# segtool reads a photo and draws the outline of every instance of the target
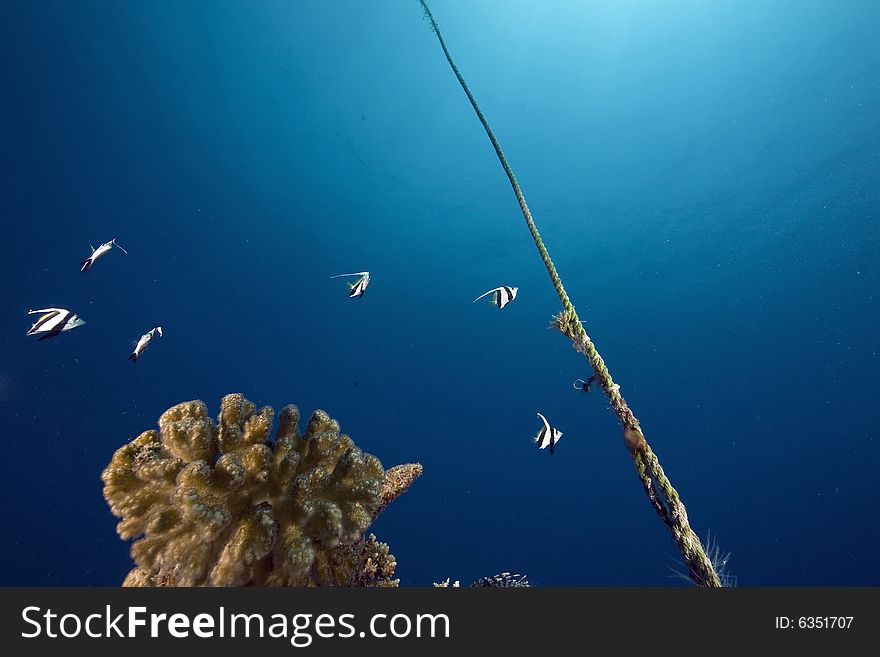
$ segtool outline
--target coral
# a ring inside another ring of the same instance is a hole
[[[472,587],[532,587],[526,575],[518,574],[513,574],[509,572],[503,572],[490,577],[483,577],[477,580],[470,585]]]
[[[418,463],[411,463],[396,466],[386,471],[384,481],[380,493],[380,503],[374,515],[374,519],[392,502],[400,495],[408,490],[411,485],[422,473],[422,466]]]
[[[509,572],[503,572],[496,575],[487,577],[483,577],[471,583],[468,587],[497,587],[501,588],[520,587],[532,587],[525,574],[513,574]],[[437,588],[459,588],[461,585],[459,580],[452,581],[448,578],[442,582],[436,582],[432,585]]]
[[[375,534],[371,534],[364,543],[361,553],[360,569],[352,585],[357,586],[397,587],[400,580],[392,579],[396,568],[396,558],[390,553],[388,544],[377,541]]]
[[[460,581],[456,580],[451,582],[449,578],[441,582],[436,582],[432,585],[437,588],[456,588],[460,587]]]
[[[116,529],[123,539],[137,539],[130,550],[136,566],[126,577],[124,586],[359,585],[390,580],[395,564],[385,545],[362,536],[380,510],[407,488],[422,470],[418,464],[394,467],[388,479],[378,458],[362,452],[325,412],[317,409],[308,420],[304,435],[298,432],[299,411],[293,404],[281,409],[275,441],[269,441],[274,413],[270,406],[259,410],[239,393],[224,396],[217,424],[209,417],[203,401],[188,401],[172,407],[159,418],[159,431],[148,430],[117,451],[102,474],[104,496],[114,514],[121,519]],[[365,559],[371,559],[372,575],[364,576]]]

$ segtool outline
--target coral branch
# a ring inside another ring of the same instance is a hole
[[[407,491],[413,482],[422,474],[423,469],[420,463],[411,463],[396,466],[386,471],[385,476],[380,492],[380,502],[374,514],[373,520],[392,502],[400,495]]]

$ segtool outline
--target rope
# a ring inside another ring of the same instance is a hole
[[[529,230],[563,307],[562,311],[550,323],[570,339],[574,348],[586,357],[596,376],[596,381],[605,393],[624,430],[624,441],[634,461],[639,478],[652,506],[667,527],[688,568],[690,578],[697,586],[720,587],[722,583],[712,562],[696,534],[690,527],[685,507],[679,496],[647,442],[637,419],[623,397],[579,318],[536,226],[522,191],[497,139],[481,109],[448,50],[445,40],[426,0],[419,0],[452,70],[470,102],[493,146],[514,192]]]

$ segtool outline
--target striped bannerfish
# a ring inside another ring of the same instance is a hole
[[[360,278],[354,283],[349,283],[350,292],[348,297],[352,298],[361,297],[364,293],[370,281],[370,276],[369,272],[358,272],[356,273],[346,273],[332,276],[329,278],[334,278],[352,276],[359,276]]]
[[[486,292],[475,299],[474,302],[475,302],[482,298],[494,293],[492,301],[499,309],[503,309],[506,305],[515,299],[517,294],[518,289],[517,287],[501,286]]]
[[[470,587],[532,587],[525,574],[513,574],[509,572],[504,572],[490,577],[483,577],[470,584]]]
[[[551,426],[545,417],[540,413],[536,414],[542,421],[544,425],[534,439],[540,449],[543,449],[549,446],[551,456],[555,451],[555,447],[562,435],[561,431]]]
[[[85,324],[85,321],[71,311],[61,308],[43,308],[45,309],[29,310],[28,314],[33,314],[44,313],[32,326],[27,333],[28,336],[40,333],[44,334],[37,341],[45,340],[57,336],[62,332],[67,331]]]
[[[82,272],[86,272],[91,268],[95,261],[108,252],[115,246],[121,250],[127,255],[129,255],[127,251],[124,248],[117,244],[115,238],[103,244],[96,248],[90,245],[92,252],[90,256],[80,263]]]

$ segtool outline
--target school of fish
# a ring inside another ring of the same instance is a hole
[[[64,308],[51,307],[34,310],[29,310],[27,314],[39,314],[40,316],[27,332],[27,336],[40,335],[37,341],[43,341],[57,336],[62,333],[84,325],[85,321],[72,311]],[[543,424],[534,439],[540,450],[548,447],[551,455],[555,453],[555,447],[562,435],[561,431],[551,425],[541,413],[537,413]],[[491,289],[477,297],[474,302],[489,296],[492,304],[502,309],[517,298],[518,288],[504,285]],[[106,242],[101,244],[96,248],[90,244],[91,254],[80,263],[81,272],[88,272],[98,260],[116,247],[128,256],[128,251],[116,242],[116,237]],[[356,277],[355,282],[348,282],[349,298],[362,298],[371,280],[369,271],[360,272],[336,274],[329,278]],[[128,359],[135,364],[157,335],[163,337],[163,326],[156,326],[140,337]]]

